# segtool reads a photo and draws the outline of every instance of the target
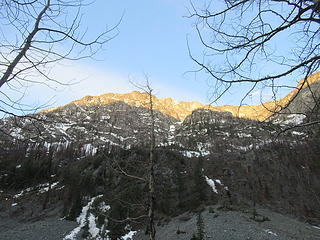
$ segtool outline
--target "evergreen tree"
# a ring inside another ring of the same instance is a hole
[[[198,240],[198,238],[194,232],[190,240]]]
[[[109,238],[112,240],[117,240],[122,239],[121,237],[126,234],[126,230],[125,229],[126,223],[123,221],[117,221],[120,220],[125,219],[125,209],[116,201],[114,201],[111,205],[111,209],[108,216],[108,229],[110,230],[108,234]]]
[[[193,187],[193,191],[195,195],[196,199],[195,198],[196,204],[194,205],[198,206],[201,201],[205,200],[205,194],[206,182],[202,172],[203,166],[203,159],[201,156],[196,163],[193,174],[193,181],[194,185]]]
[[[205,229],[203,218],[201,214],[201,212],[199,212],[197,218],[197,239],[200,240],[204,240],[205,238],[205,231],[204,227]]]

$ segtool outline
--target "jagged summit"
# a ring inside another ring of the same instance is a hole
[[[78,100],[73,101],[66,105],[73,104],[84,106],[105,105],[115,102],[123,102],[129,105],[137,107],[144,107],[148,108],[149,104],[149,98],[147,93],[143,93],[136,91],[132,91],[134,92],[122,94],[114,93],[108,93],[97,96],[86,96]],[[176,101],[171,98],[158,98],[153,95],[153,101],[154,109],[179,120],[183,120],[195,110],[198,109],[203,109],[210,108],[210,106],[202,104],[198,102],[190,102]],[[65,107],[64,106],[60,107],[52,108],[42,111],[44,112],[48,112]]]
[[[179,120],[182,121],[196,109],[209,109],[213,111],[226,112],[230,112],[233,116],[243,118],[254,120],[263,121],[267,119],[275,113],[279,111],[290,102],[297,93],[299,88],[302,84],[304,79],[301,79],[298,84],[297,87],[284,97],[278,100],[266,102],[259,105],[251,105],[235,106],[231,105],[217,106],[206,105],[195,101],[190,102],[176,101],[171,98],[158,98],[154,96],[153,99],[154,109]],[[64,107],[71,104],[83,106],[106,105],[115,102],[122,102],[137,107],[148,107],[149,103],[148,94],[137,91],[123,94],[115,93],[108,93],[97,96],[86,96],[78,100],[76,100],[64,106],[52,108],[42,111],[43,112],[50,112]],[[320,73],[315,73],[308,78],[308,84],[303,84],[303,89],[320,81]]]

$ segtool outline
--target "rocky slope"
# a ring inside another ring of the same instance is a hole
[[[201,210],[201,214],[204,224],[204,231],[207,239],[224,240],[240,240],[244,239],[259,240],[316,240],[320,239],[320,230],[315,226],[307,224],[268,210],[259,208],[258,213],[262,216],[268,218],[268,221],[260,222],[253,220],[251,212],[244,209],[237,211],[230,211],[218,210],[219,206],[211,206]],[[21,223],[17,218],[9,217],[9,214],[2,212],[0,216],[1,220],[0,225],[0,239],[5,240],[10,240],[14,239],[19,240],[62,240],[70,232],[77,227],[77,223],[53,217],[39,220],[39,221]],[[169,221],[163,223],[157,227],[157,239],[176,240],[180,240],[191,239],[192,235],[197,233],[197,222],[198,214],[196,213],[188,212],[173,218]],[[141,240],[148,239],[143,231],[138,231],[133,236],[133,240]]]
[[[315,226],[309,225],[279,214],[261,208],[257,209],[257,219],[253,220],[252,212],[248,209],[235,210],[231,211],[219,210],[219,206],[211,206],[200,210],[201,216],[203,223],[203,231],[206,239],[225,240],[240,240],[244,239],[257,240],[302,240],[316,240],[320,239],[320,230]],[[199,213],[188,212],[178,216],[165,223],[158,226],[157,231],[157,235],[158,239],[175,240],[179,240],[192,239],[193,235],[198,233],[198,229]],[[138,240],[148,240],[147,236],[141,232],[138,232],[133,239]],[[258,218],[262,219],[263,217],[268,220],[264,221],[259,221]]]
[[[51,147],[63,148],[71,144],[78,146],[87,155],[95,155],[99,148],[118,146],[125,149],[130,149],[134,147],[148,144],[150,140],[150,113],[147,108],[134,106],[121,102],[116,102],[105,105],[89,106],[84,105],[70,104],[50,112],[36,115],[37,120],[28,118],[14,119],[9,118],[0,120],[2,132],[0,132],[0,142],[4,145],[10,141],[19,142],[25,142],[32,145],[40,143],[49,149]],[[182,149],[187,156],[195,155],[199,156],[221,151],[236,152],[243,152],[258,148],[272,142],[288,141],[293,142],[297,139],[301,141],[306,138],[307,133],[303,131],[291,131],[276,137],[279,126],[269,123],[233,117],[230,112],[220,112],[203,109],[194,111],[182,121],[164,114],[159,111],[155,111],[155,133],[157,146],[176,146]]]

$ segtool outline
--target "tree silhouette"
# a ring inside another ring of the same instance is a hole
[[[213,101],[220,99],[230,88],[241,85],[247,87],[241,103],[256,91],[260,92],[264,90],[271,96],[269,99],[275,100],[280,90],[286,88],[296,88],[298,94],[303,88],[308,87],[307,77],[319,70],[320,58],[319,50],[320,44],[319,38],[320,10],[320,2],[316,0],[223,0],[219,1],[193,1],[189,17],[195,20],[195,28],[200,42],[204,49],[204,56],[197,56],[189,46],[189,52],[192,59],[199,67],[198,71],[202,71],[208,74],[214,81],[214,88]],[[298,85],[292,82],[292,78],[298,78],[303,78],[302,83]]]
[[[4,114],[9,114],[13,115],[13,111],[25,110],[26,106],[21,100],[29,86],[35,84],[41,84],[49,87],[53,84],[67,85],[68,84],[60,81],[52,76],[52,70],[56,63],[66,60],[73,61],[92,57],[102,49],[105,44],[117,35],[116,26],[112,28],[103,30],[98,34],[91,38],[86,34],[87,30],[83,28],[82,18],[83,10],[90,2],[86,0],[5,0],[0,2],[0,23],[1,25],[0,34],[0,111]],[[20,93],[21,97],[18,101],[14,99],[6,92],[8,89]],[[4,86],[8,87],[4,90]]]

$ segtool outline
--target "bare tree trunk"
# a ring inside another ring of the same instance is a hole
[[[45,210],[46,209],[50,199],[51,188],[52,189],[51,187],[52,183],[50,179],[49,183],[48,190],[46,193],[46,195],[42,206],[42,210]]]
[[[150,138],[149,161],[149,173],[148,171],[149,177],[149,187],[148,210],[148,222],[147,229],[146,233],[149,234],[149,240],[155,240],[156,231],[155,226],[154,220],[155,208],[155,182],[154,169],[155,163],[154,159],[155,139],[155,119],[153,105],[153,96],[152,94],[153,90],[151,87],[147,76],[145,76],[146,78],[146,85],[141,85],[131,82],[133,85],[140,89],[147,94],[149,98],[147,102],[149,106],[150,116]]]
[[[148,214],[149,220],[149,232],[150,240],[155,240],[155,235],[156,233],[154,221],[154,213],[155,195],[154,182],[155,184],[154,175],[154,152],[155,142],[154,127],[155,123],[154,118],[153,103],[152,94],[152,90],[148,84],[147,88],[148,88],[149,99],[150,109],[151,124],[150,131],[150,143],[149,162],[150,166],[149,177],[149,210]]]

